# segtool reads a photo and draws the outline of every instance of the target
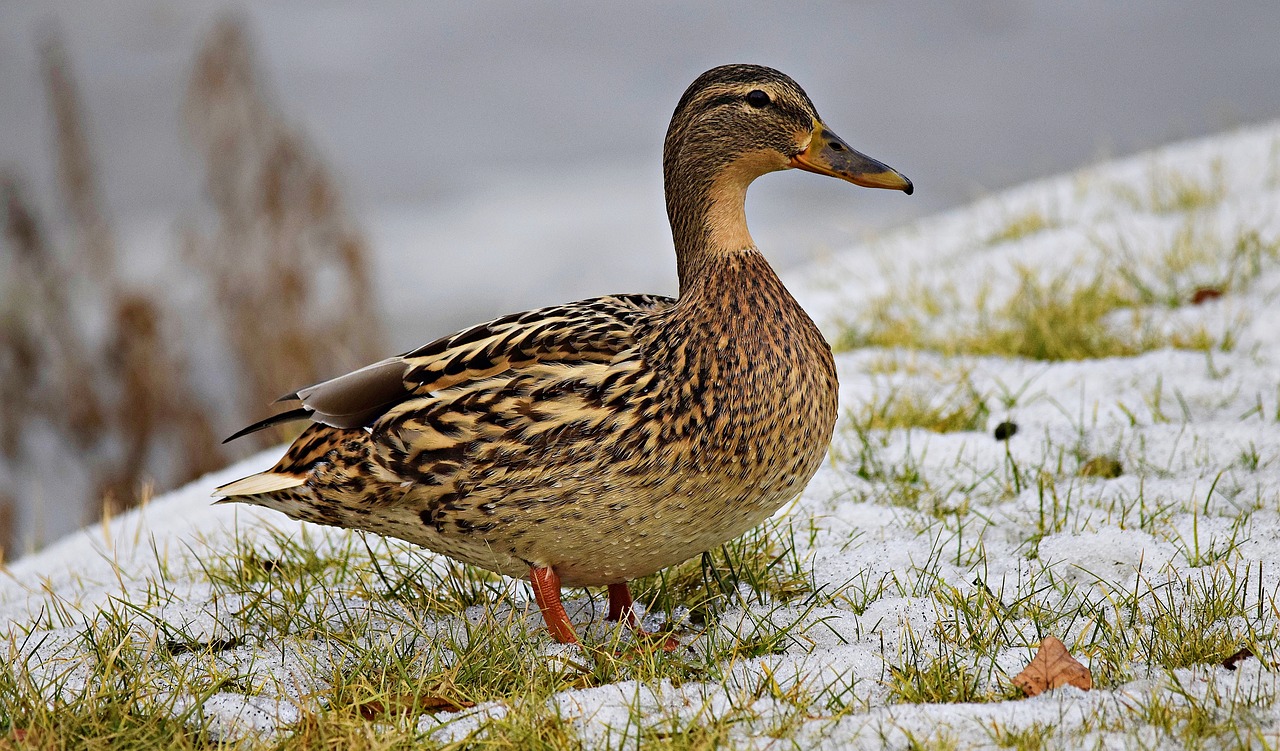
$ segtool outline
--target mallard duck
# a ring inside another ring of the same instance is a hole
[[[852,149],[823,124],[807,94],[789,77],[765,66],[729,65],[711,69],[694,80],[678,102],[666,136],[663,158],[666,204],[677,260],[680,296],[612,295],[508,315],[286,396],[298,407],[248,427],[231,438],[289,420],[312,421],[273,468],[218,488],[215,495],[281,511],[294,518],[397,537],[478,567],[513,577],[528,577],[549,632],[560,643],[577,643],[577,634],[560,601],[561,587],[607,586],[610,618],[639,627],[627,583],[713,548],[751,529],[799,494],[822,462],[837,417],[837,378],[829,345],[755,246],[743,210],[748,184],[765,173],[796,168],[870,187],[912,191],[912,182],[893,169]]]

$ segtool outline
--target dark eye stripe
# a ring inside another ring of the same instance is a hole
[[[709,99],[705,105],[706,109],[712,109],[723,105],[736,103],[741,101],[740,95],[734,94],[729,95],[722,95]]]

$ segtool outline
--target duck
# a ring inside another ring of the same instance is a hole
[[[795,168],[866,187],[913,192],[913,182],[885,164],[853,149],[823,122],[806,92],[792,78],[767,66],[736,64],[716,67],[698,76],[680,97],[668,127],[662,157],[666,206],[676,258],[679,295],[615,294],[506,315],[282,397],[292,408],[248,426],[226,440],[289,421],[309,422],[272,468],[217,488],[220,499],[271,508],[299,520],[399,538],[473,566],[528,581],[550,636],[564,645],[580,642],[561,600],[562,587],[607,587],[609,619],[642,631],[628,582],[677,564],[740,536],[798,497],[825,458],[837,419],[837,375],[830,346],[756,246],[744,216],[747,187],[763,174]]]

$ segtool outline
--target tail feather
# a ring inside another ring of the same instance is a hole
[[[292,421],[310,418],[314,411],[305,407],[299,407],[261,420],[240,430],[223,440],[224,444],[253,433],[276,425]]]
[[[340,429],[316,423],[309,426],[291,445],[283,457],[269,470],[240,479],[217,488],[214,492],[214,496],[237,497],[268,494],[305,485],[313,467],[323,460],[353,433],[365,432]]]
[[[277,473],[273,471],[268,471],[246,477],[219,487],[214,492],[214,496],[231,497],[264,494],[296,487],[305,484],[306,480],[305,476]]]

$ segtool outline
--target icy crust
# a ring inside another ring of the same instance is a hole
[[[1275,665],[1280,557],[1280,271],[1272,264],[1246,286],[1202,305],[1152,308],[1163,324],[1235,332],[1229,351],[1153,350],[1137,356],[1058,363],[871,349],[839,354],[843,416],[829,460],[789,512],[819,590],[842,594],[813,608],[787,602],[731,610],[691,645],[774,626],[790,629],[780,653],[726,665],[729,681],[624,683],[558,693],[549,701],[587,747],[620,746],[644,723],[694,723],[731,714],[743,717],[732,733],[741,748],[859,748],[947,740],[962,748],[997,746],[1000,732],[1043,732],[1058,746],[1180,745],[1142,709],[1158,702],[1228,708],[1242,738],[1275,739],[1280,722]],[[274,449],[10,564],[0,588],[11,666],[54,693],[84,690],[105,613],[130,613],[129,643],[144,654],[176,639],[221,647],[212,653],[169,648],[150,678],[163,698],[177,671],[199,660],[242,678],[210,694],[178,696],[166,705],[183,711],[194,703],[216,734],[229,737],[285,733],[306,711],[322,706],[331,671],[349,657],[336,645],[294,638],[263,622],[248,629],[236,615],[246,604],[211,583],[206,566],[237,546],[262,547],[292,537],[320,550],[350,545],[350,533],[297,524],[269,511],[208,503],[211,488],[274,462]],[[1225,244],[1245,230],[1267,243],[1280,241],[1280,124],[1183,145],[1026,186],[913,226],[800,273],[791,283],[814,316],[834,331],[860,303],[909,283],[996,294],[1015,287],[1016,269],[1088,274],[1117,246],[1133,254],[1135,274],[1189,225]],[[1022,669],[1046,630],[1061,638],[1101,679],[1097,690],[1058,689],[1031,700],[905,704],[893,686],[901,669],[945,659],[970,667],[987,688]],[[310,619],[406,648],[446,633],[465,642],[491,628],[541,628],[523,585],[507,581],[494,587],[495,603],[455,619],[410,612],[395,601],[332,591],[307,614]],[[987,397],[991,415],[981,430],[940,434],[918,429],[855,431],[850,415],[890,393],[946,394],[959,383]],[[1215,659],[1167,670],[1155,655],[1179,645],[1152,643],[1160,618],[1181,618],[1199,630],[1219,630],[1259,653],[1230,672]],[[493,701],[458,713],[422,714],[417,727],[436,741],[462,740],[510,710]],[[984,602],[1007,612],[986,648],[965,650],[965,607]],[[1219,194],[1187,211],[1162,206],[1156,191],[1169,180],[1199,181]],[[1247,615],[1206,623],[1195,619],[1226,591]],[[1032,213],[1047,219],[1039,230],[1003,242],[997,238],[1012,219]],[[596,603],[573,595],[570,616],[601,630]],[[585,659],[581,652],[544,641],[543,659]],[[778,698],[795,692],[815,702],[800,718]],[[967,325],[962,311],[930,322],[942,333]],[[1019,425],[1010,441],[995,441],[990,430],[1005,420]],[[1097,456],[1114,462],[1115,471],[1091,472],[1084,465]],[[792,717],[779,740],[777,718]]]

